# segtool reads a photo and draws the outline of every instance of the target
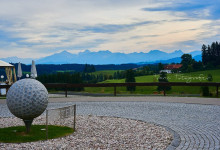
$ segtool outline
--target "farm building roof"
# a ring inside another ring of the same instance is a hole
[[[173,64],[171,65],[167,65],[163,68],[169,70],[175,69],[179,69],[182,65],[183,64]]]

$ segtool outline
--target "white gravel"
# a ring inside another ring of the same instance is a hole
[[[88,115],[90,116],[77,116],[76,128],[76,132],[71,135],[64,137],[50,140],[46,141],[42,141],[26,143],[18,143],[14,144],[4,143],[0,143],[0,149],[12,150],[15,149],[23,150],[30,149],[81,149],[136,149],[159,149],[157,150],[165,149],[171,143],[172,139],[172,135],[165,128],[152,124],[140,121],[129,119],[109,117],[100,117],[94,116]],[[0,118],[0,128],[11,126],[23,125],[23,121],[17,118],[11,117],[9,118]],[[45,117],[43,118],[40,117],[34,120],[34,124],[45,124]],[[65,121],[63,125],[71,127],[73,118],[70,118]],[[59,124],[58,122],[54,122],[50,124]]]

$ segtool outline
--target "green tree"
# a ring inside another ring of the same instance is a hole
[[[208,69],[215,68],[219,66],[220,64],[220,42],[219,44],[216,40],[216,42],[214,42],[210,45],[207,46],[203,44],[202,47],[202,62],[204,66]]]
[[[113,76],[111,75],[109,75],[109,80],[112,80],[113,78]]]
[[[193,57],[189,54],[183,54],[181,57],[182,60],[181,61],[182,67],[179,69],[183,72],[191,72],[193,70],[192,65],[195,61],[195,60],[191,58]]]
[[[104,79],[104,77],[102,73],[98,75],[97,76],[97,80],[98,82],[102,82]]]
[[[207,55],[208,57],[207,50],[207,46],[203,44],[202,47],[202,61],[205,66],[207,63]]]
[[[161,72],[160,75],[159,79],[158,77],[158,82],[169,82],[167,78],[167,73],[165,72]],[[171,90],[171,86],[158,86],[157,89],[159,91],[167,91]]]
[[[89,73],[97,71],[96,70],[94,66],[95,65],[92,65],[86,64],[83,71],[85,73]]]
[[[135,77],[134,71],[131,69],[129,70],[127,70],[125,74],[125,82],[128,83],[136,82]],[[136,90],[136,87],[134,86],[127,86],[127,91],[128,91],[132,92]]]
[[[108,80],[109,78],[107,74],[104,74],[104,80]]]
[[[78,73],[71,74],[69,73],[63,73],[59,72],[55,74],[48,74],[40,75],[37,77],[37,81],[38,80],[43,83],[75,83],[79,84],[83,82],[82,80],[82,76]],[[81,91],[85,89],[81,87],[79,88],[69,88],[69,90],[77,91]],[[60,88],[56,88],[56,90],[65,90],[61,88]]]
[[[203,70],[203,65],[201,61],[197,62],[195,61],[192,65],[193,70],[196,71]]]
[[[162,63],[158,63],[158,69],[159,71],[164,69],[164,65]]]

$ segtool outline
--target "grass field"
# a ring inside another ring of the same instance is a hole
[[[0,142],[13,143],[17,143],[30,142],[34,141],[45,140],[46,138],[46,136],[45,125],[33,125],[31,126],[31,130],[28,134],[25,132],[26,130],[25,126],[19,126],[4,128],[0,128]],[[59,126],[49,125],[48,128],[48,139],[51,139],[69,135],[73,133],[73,129],[68,127]]]
[[[203,71],[188,73],[182,73],[168,74],[168,76],[167,77],[169,82],[208,82],[207,79],[208,74],[212,74],[213,78],[213,81],[211,82],[220,82],[220,70],[209,70],[207,71]],[[201,87],[196,87],[190,88],[186,86],[181,87],[177,86],[176,87],[172,87],[172,90],[167,92],[169,94],[178,94],[176,95],[183,94],[200,94],[201,92]],[[134,94],[150,94],[157,93],[157,87],[155,86],[151,87],[136,87],[136,92],[135,90]],[[85,92],[96,93],[113,93],[113,87],[90,88],[88,88],[90,87],[86,88],[85,87]],[[158,79],[159,75],[149,75],[147,76],[142,76],[136,77],[136,82],[158,82]],[[125,83],[125,79],[122,79],[118,80],[108,80],[101,82],[104,83]],[[117,87],[117,93],[120,94],[127,94],[130,93],[126,91],[126,87]],[[215,95],[216,89],[215,87],[210,87],[210,90],[213,95]]]

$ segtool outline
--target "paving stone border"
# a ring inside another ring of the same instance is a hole
[[[166,150],[175,150],[180,144],[181,140],[180,136],[177,132],[166,126],[160,125],[165,128],[167,129],[165,130],[167,130],[173,135],[173,139],[171,143],[167,148]]]

